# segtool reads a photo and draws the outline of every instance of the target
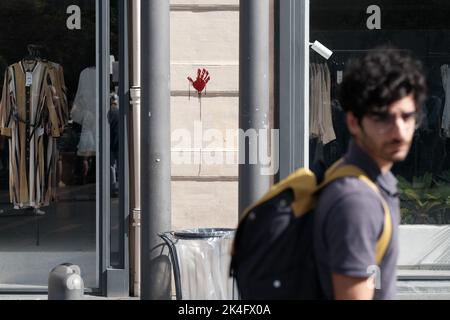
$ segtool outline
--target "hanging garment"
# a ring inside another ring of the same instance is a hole
[[[310,130],[310,138],[314,138],[319,136],[319,124],[318,126],[319,121],[317,112],[318,110],[318,96],[317,94],[318,88],[316,72],[316,64],[311,62],[310,67],[310,110],[309,114],[310,116],[309,120]]]
[[[325,96],[324,95],[324,78],[322,66],[321,64],[318,64],[316,68],[316,92],[317,98],[316,102],[317,102],[316,108],[317,120],[317,124],[319,131],[319,139],[322,145],[324,144],[323,137],[324,128],[323,117],[323,108]]]
[[[95,67],[90,67],[83,70],[80,75],[77,93],[73,105],[71,116],[72,120],[80,124],[82,128],[77,154],[80,156],[86,157],[95,156],[96,152],[96,94],[96,71]]]
[[[442,65],[441,68],[442,83],[445,91],[445,104],[442,118],[442,122],[441,127],[443,130],[445,136],[449,138],[450,138],[450,73],[449,66],[447,65]]]
[[[333,126],[336,137],[336,141],[338,146],[337,154],[337,158],[342,157],[346,152],[348,148],[348,145],[351,139],[351,135],[347,127],[346,122],[346,114],[342,107],[340,103],[337,99],[333,99],[331,103],[332,115]]]
[[[322,144],[325,145],[336,139],[336,137],[333,126],[331,106],[331,77],[328,65],[311,63],[310,68],[310,134],[311,138],[318,137]]]
[[[335,132],[333,126],[331,104],[331,77],[329,67],[325,64],[321,64],[322,80],[322,92],[323,96],[322,101],[321,125],[322,123],[321,130],[322,141],[324,145],[325,145],[335,140],[336,138]]]
[[[51,78],[52,88],[53,92],[52,92],[56,109],[58,113],[58,118],[62,120],[60,123],[64,126],[68,123],[69,117],[68,105],[67,94],[67,88],[65,84],[63,67],[56,63],[49,61],[47,63],[49,69],[49,73]],[[61,130],[62,132],[64,128],[62,126]]]
[[[49,62],[35,61],[21,61],[10,66],[6,69],[0,105],[0,126],[1,134],[9,138],[10,194],[10,199],[16,209],[29,207],[38,208],[49,205],[49,202],[55,200],[56,176],[56,143],[55,139],[61,135],[65,122],[63,115],[65,96],[57,96],[64,93],[61,80],[62,75],[56,72],[55,66]],[[60,81],[56,81],[56,74]]]

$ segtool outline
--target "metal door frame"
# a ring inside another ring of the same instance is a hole
[[[99,277],[99,293],[108,297],[129,296],[129,251],[128,246],[129,236],[128,232],[129,214],[129,178],[127,172],[129,172],[128,149],[128,125],[130,100],[129,93],[129,85],[128,28],[128,18],[129,0],[118,0],[119,8],[119,103],[120,107],[119,136],[119,179],[120,183],[119,190],[119,237],[121,241],[119,251],[120,268],[111,267],[111,254],[110,241],[111,237],[110,156],[110,135],[107,117],[107,108],[103,107],[109,105],[110,99],[110,0],[96,0],[97,10],[97,75],[99,94],[97,110],[99,110],[98,117],[98,142],[99,157],[97,157],[97,189],[98,199],[97,204],[98,216],[98,227]]]
[[[276,180],[284,179],[299,167],[309,167],[309,38],[310,26],[309,22],[310,8],[310,0],[281,0],[276,2],[276,35],[277,75],[276,88],[278,104],[278,109],[276,114],[277,124],[280,131],[280,170]]]
[[[129,104],[130,106],[129,92],[128,19],[129,0],[118,0],[119,10],[119,91],[120,106],[119,145],[120,150],[119,159],[119,179],[120,183],[119,196],[119,214],[120,218],[119,235],[121,241],[119,253],[120,268],[110,268],[110,240],[111,232],[110,217],[111,213],[110,200],[110,140],[109,127],[107,119],[107,109],[101,107],[109,104],[110,86],[109,74],[110,62],[110,0],[95,0],[96,12],[96,39],[97,91],[98,97],[96,106],[98,111],[97,116],[97,143],[98,157],[96,157],[96,246],[96,276],[98,288],[88,288],[85,292],[109,296],[129,296],[129,260],[128,237],[129,209],[129,185],[128,136]],[[24,294],[35,293],[46,294],[48,289],[23,286],[19,289],[5,289],[0,291],[3,294]]]

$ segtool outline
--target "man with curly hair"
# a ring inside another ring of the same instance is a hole
[[[353,138],[342,163],[357,166],[377,185],[382,197],[365,183],[353,177],[347,177],[336,180],[324,189],[320,195],[315,213],[315,222],[314,249],[322,291],[325,299],[394,299],[396,294],[396,269],[398,254],[398,228],[400,221],[400,209],[396,178],[390,171],[394,163],[405,159],[412,143],[414,132],[420,121],[420,111],[426,95],[426,83],[421,64],[404,51],[389,47],[380,47],[368,52],[365,56],[353,61],[346,71],[340,90],[340,102],[346,114],[346,124]],[[382,198],[389,208],[392,229],[389,243],[381,261],[377,261],[376,252],[377,243],[385,227],[385,213]]]

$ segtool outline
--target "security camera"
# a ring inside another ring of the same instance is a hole
[[[331,56],[333,53],[333,52],[318,41],[313,42],[315,43],[310,43],[312,49],[322,56],[323,57],[328,60]]]

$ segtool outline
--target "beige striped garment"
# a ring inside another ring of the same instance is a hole
[[[56,163],[57,159],[56,138],[59,138],[68,119],[68,108],[62,67],[52,62],[36,60],[28,61],[23,60],[8,67],[5,74],[0,105],[0,130],[2,135],[9,137],[10,199],[16,209],[29,207],[38,208],[46,206],[55,199],[56,183]]]

